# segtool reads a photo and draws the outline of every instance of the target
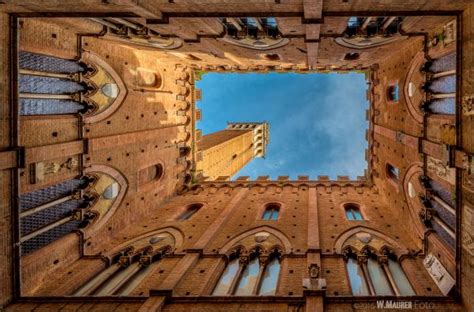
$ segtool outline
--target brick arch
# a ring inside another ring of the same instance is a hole
[[[104,165],[93,165],[85,169],[85,174],[93,174],[94,172],[101,173],[105,174],[111,177],[119,184],[120,188],[119,192],[112,205],[103,216],[100,215],[96,218],[99,218],[89,226],[82,230],[84,234],[84,238],[86,239],[94,234],[105,225],[110,218],[116,211],[120,205],[127,191],[128,187],[128,182],[125,177],[121,172],[114,168],[110,166]]]
[[[423,50],[417,54],[415,56],[412,60],[409,66],[409,69],[404,80],[403,93],[408,111],[410,115],[413,119],[419,123],[423,123],[423,113],[420,109],[419,106],[421,102],[415,103],[409,95],[409,85],[415,77],[415,75],[419,74],[421,67],[425,61],[425,56]]]
[[[343,254],[344,244],[348,239],[352,237],[358,233],[363,232],[377,236],[392,246],[396,249],[398,254],[404,254],[408,252],[407,248],[394,239],[376,230],[363,226],[356,226],[340,234],[336,241],[334,245],[334,249],[336,253]]]
[[[420,238],[424,238],[424,227],[419,217],[419,212],[423,208],[421,203],[415,196],[415,200],[413,200],[409,197],[408,188],[409,182],[414,182],[419,183],[418,178],[423,172],[422,165],[421,161],[410,165],[402,179],[403,193],[405,201],[408,207],[409,213],[413,222],[414,229]]]
[[[241,245],[240,241],[250,236],[260,232],[266,232],[276,237],[280,244],[282,248],[282,253],[287,253],[291,251],[293,247],[290,241],[285,234],[281,232],[281,231],[269,226],[260,226],[247,231],[236,236],[228,241],[220,250],[220,254],[226,254],[236,246]],[[252,246],[246,247],[248,249],[255,246],[260,244],[256,241]]]
[[[105,61],[97,55],[91,52],[87,51],[82,53],[81,60],[89,63],[96,64],[106,71],[112,78],[116,84],[119,90],[119,93],[112,103],[103,111],[96,114],[89,115],[85,115],[83,119],[86,124],[95,123],[103,120],[109,117],[117,110],[124,100],[128,92],[124,82],[118,73]]]
[[[170,244],[172,249],[172,252],[177,249],[182,247],[184,242],[184,234],[178,228],[172,227],[166,227],[159,229],[150,231],[142,234],[134,238],[120,244],[116,246],[110,250],[106,252],[105,256],[110,257],[119,252],[127,248],[136,246],[144,244],[150,240],[154,236],[161,234],[169,234],[174,240],[174,244]]]

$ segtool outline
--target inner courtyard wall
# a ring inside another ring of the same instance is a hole
[[[442,157],[440,145],[451,142],[451,136],[443,136],[443,130],[454,123],[450,118],[428,118],[427,137],[406,109],[403,95],[397,105],[385,102],[386,83],[397,80],[402,87],[411,57],[424,48],[421,37],[414,35],[399,45],[364,51],[359,61],[347,62],[343,60],[346,50],[335,45],[329,36],[333,33],[340,34],[348,18],[327,17],[321,29],[318,63],[311,63],[307,57],[308,47],[303,38],[294,39],[292,44],[278,51],[282,60],[272,62],[263,59],[263,54],[226,47],[214,39],[202,37],[197,43],[189,43],[177,54],[152,51],[121,45],[92,36],[85,36],[78,42],[77,34],[97,34],[102,30],[97,24],[83,19],[46,20],[25,18],[20,23],[20,49],[68,58],[79,58],[81,49],[91,51],[109,62],[125,82],[128,94],[121,107],[109,118],[96,124],[82,125],[78,119],[64,116],[56,118],[20,118],[20,142],[32,155],[31,162],[42,152],[39,148],[79,141],[87,142],[89,150],[83,157],[78,152],[73,156],[82,161],[84,168],[99,164],[107,164],[123,172],[129,185],[127,193],[115,215],[94,236],[83,242],[77,234],[71,234],[42,249],[33,257],[23,261],[23,279],[29,283],[25,294],[48,295],[71,291],[103,268],[105,261],[80,259],[78,244],[84,244],[84,255],[91,255],[105,251],[154,227],[177,226],[186,238],[183,247],[177,250],[177,258],[165,258],[148,280],[136,291],[136,295],[147,296],[146,289],[159,288],[182,257],[197,245],[206,256],[200,258],[175,286],[176,294],[181,296],[207,294],[224,261],[215,254],[235,234],[269,223],[258,219],[263,203],[269,201],[283,201],[282,221],[275,227],[286,235],[294,247],[293,254],[282,261],[280,295],[302,296],[301,280],[307,273],[305,253],[307,249],[308,229],[309,189],[317,192],[318,224],[325,229],[317,231],[320,239],[321,275],[328,280],[327,295],[350,295],[348,280],[333,278],[345,272],[342,258],[332,256],[334,240],[355,221],[346,221],[340,206],[343,201],[356,201],[362,204],[369,220],[358,221],[402,242],[415,251],[423,247],[410,230],[421,225],[408,214],[409,204],[404,186],[395,187],[387,180],[385,165],[387,161],[400,168],[402,178],[411,165],[423,161],[413,137],[424,146],[427,154],[438,159]],[[181,80],[183,72],[191,73],[191,68],[201,70],[268,70],[284,68],[295,70],[309,68],[346,70],[367,68],[375,63],[379,65],[377,71],[380,83],[372,89],[376,109],[373,150],[374,187],[330,186],[312,186],[304,190],[297,184],[281,188],[277,186],[237,187],[216,187],[215,193],[197,190],[176,196],[185,179],[186,160],[180,156],[179,143],[193,139],[194,134],[191,128],[192,111],[180,112],[183,100],[193,102],[194,91],[192,79],[185,83],[185,90],[176,81]],[[411,10],[459,10],[467,7],[463,16],[463,102],[472,98],[472,72],[468,68],[472,61],[472,7],[465,1],[450,2],[440,1],[412,1]],[[100,12],[125,11],[143,12],[144,8],[133,4],[69,3],[62,2],[38,5],[32,3],[7,5],[7,11],[54,10],[67,6],[72,10]],[[464,184],[463,236],[465,241],[462,265],[465,305],[473,297],[469,278],[472,267],[469,240],[472,236],[472,196],[471,183]],[[349,4],[325,0],[323,9],[329,11],[401,10],[407,7],[406,1],[393,1],[389,4],[372,1],[353,1]],[[161,27],[171,33],[180,32],[182,38],[193,40],[198,35],[188,28],[197,28],[205,25],[208,33],[217,33],[216,23],[196,19],[191,27],[188,19],[171,18],[170,25]],[[30,185],[28,170],[20,170],[20,192],[32,191],[81,174],[81,167],[57,174],[38,184]],[[142,91],[137,85],[136,68],[144,68],[159,73],[164,82],[161,92]],[[437,287],[423,269],[421,256],[408,266],[408,274],[415,274],[424,295],[439,295]],[[137,173],[143,167],[156,163],[156,158],[165,165],[165,175],[160,181],[139,188]],[[8,239],[10,224],[10,182],[13,171],[2,169],[4,223],[2,229]],[[410,31],[435,33],[450,17],[412,18]],[[146,2],[147,18],[161,18],[160,12],[176,12],[189,10],[189,6],[177,4],[154,5]],[[179,211],[195,200],[204,202],[204,209],[184,224],[178,224],[175,219]],[[429,240],[428,251],[435,251],[451,274],[455,274],[454,258],[433,238]],[[302,4],[297,0],[280,7],[267,3],[252,6],[252,10],[275,13],[279,10],[301,12]],[[463,116],[462,147],[472,153],[470,134],[472,115]],[[293,18],[281,19],[281,24],[289,33],[293,30],[304,36],[307,28]],[[4,245],[2,272],[7,277],[11,275],[10,245],[6,239]],[[3,110],[3,148],[15,145],[8,141],[9,111]],[[203,232],[220,219],[222,229],[206,245],[201,242],[210,235]],[[117,309],[139,307],[143,302],[123,304],[91,303],[96,308],[104,307]],[[9,64],[7,47],[10,40],[5,33],[2,39],[2,63]],[[10,295],[10,285],[2,282],[2,297],[7,302]],[[349,309],[348,305],[329,304],[327,309],[337,311]],[[38,276],[37,256],[49,268]],[[58,146],[53,157],[62,161],[68,158]],[[71,282],[61,291],[56,284],[65,277]],[[225,9],[243,12],[249,8],[235,4]],[[222,216],[222,210],[233,205],[235,214]],[[189,304],[176,304],[165,309],[189,309]],[[2,13],[2,22],[7,30],[8,17]],[[436,174],[428,172],[431,178],[443,183]],[[188,59],[189,52],[202,60]],[[465,181],[470,181],[471,175],[463,173]],[[196,279],[199,287],[189,287]],[[198,11],[201,6],[194,2],[193,7]],[[204,9],[212,11],[214,7],[210,4]],[[235,200],[236,193],[240,193],[240,201]],[[2,97],[8,98],[6,88]],[[274,309],[289,307],[275,305]],[[59,259],[59,265],[50,265]],[[291,208],[299,213],[290,214]],[[5,71],[1,77],[9,77]]]

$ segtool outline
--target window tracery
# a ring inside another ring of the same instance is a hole
[[[211,295],[218,296],[234,295],[237,296],[253,296],[257,295],[264,296],[268,296],[275,295],[278,284],[280,269],[280,263],[281,251],[276,248],[268,250],[258,247],[248,252],[245,248],[239,248],[229,255],[229,260]]]
[[[360,251],[348,245],[344,251],[344,258],[346,262],[346,267],[352,292],[354,296],[407,296],[416,295],[410,283],[398,261],[394,253],[386,248],[382,248],[378,251],[367,245]]]

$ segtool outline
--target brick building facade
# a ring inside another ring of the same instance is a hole
[[[474,6],[471,1],[282,0],[278,1],[70,1],[9,1],[1,4],[1,110],[0,163],[2,191],[1,204],[1,306],[8,311],[55,310],[136,311],[365,311],[374,308],[379,299],[416,304],[415,309],[437,311],[473,311],[473,193],[472,134]],[[370,102],[366,175],[357,179],[301,176],[297,179],[260,177],[253,181],[243,176],[231,182],[227,178],[203,179],[198,164],[204,138],[195,125],[201,114],[194,105],[202,93],[195,88],[195,79],[201,71],[364,72],[368,80],[367,97]]]

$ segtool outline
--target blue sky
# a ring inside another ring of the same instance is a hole
[[[241,176],[249,176],[254,180],[257,176],[269,175],[272,179],[288,175],[293,180],[299,175],[309,175],[311,179],[316,179],[318,175],[327,175],[334,179],[339,175],[347,175],[353,178],[364,173],[367,166],[364,155],[367,144],[365,134],[368,124],[365,118],[365,110],[369,109],[365,96],[367,87],[364,75],[355,73],[341,74],[334,73],[324,74],[269,73],[265,74],[249,73],[209,73],[203,75],[201,80],[197,82],[197,87],[202,90],[202,100],[197,103],[202,112],[202,119],[196,127],[203,131],[203,135],[224,129],[228,122],[252,122],[267,121],[270,126],[270,141],[265,159],[257,158],[240,171],[234,178]]]

